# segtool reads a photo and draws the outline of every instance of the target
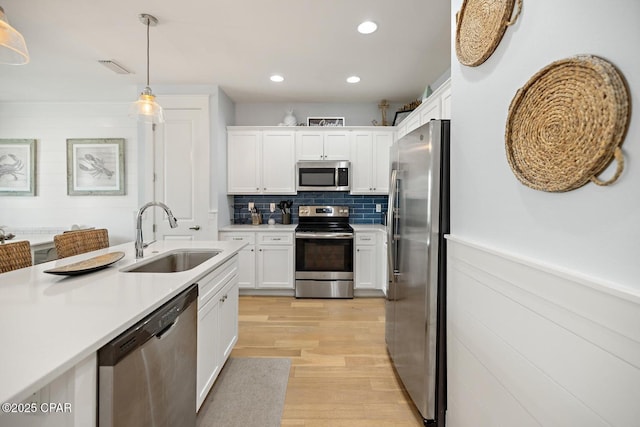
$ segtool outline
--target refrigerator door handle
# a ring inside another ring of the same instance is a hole
[[[397,207],[395,206],[397,194],[397,169],[393,169],[391,172],[388,203],[387,222],[388,262],[389,282],[394,282],[398,272],[396,264],[396,219]]]

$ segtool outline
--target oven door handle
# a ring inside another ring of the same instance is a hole
[[[298,232],[300,233],[295,233],[295,237],[305,239],[353,239],[353,233],[318,233],[302,232]]]

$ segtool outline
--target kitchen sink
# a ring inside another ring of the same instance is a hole
[[[148,261],[143,261],[123,269],[122,272],[139,273],[169,273],[186,271],[192,269],[222,252],[218,250],[195,250],[189,249],[187,250],[175,250],[151,259]]]

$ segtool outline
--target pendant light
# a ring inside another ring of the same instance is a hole
[[[29,56],[23,36],[10,25],[2,7],[0,5],[0,63],[15,65],[21,65],[29,63]]]
[[[131,105],[129,115],[136,118],[140,121],[148,123],[160,123],[164,122],[164,119],[162,107],[157,103],[149,85],[149,27],[157,25],[158,21],[154,16],[147,14],[140,14],[139,19],[147,28],[147,52],[146,86],[140,95],[139,99]]]

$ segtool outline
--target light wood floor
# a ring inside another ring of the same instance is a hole
[[[384,298],[357,298],[352,300],[328,299],[296,299],[292,297],[269,297],[241,296],[239,306],[239,339],[231,355],[237,357],[290,357],[292,362],[281,426],[309,426],[316,427],[347,426],[351,427],[400,426],[415,427],[423,425],[420,416],[396,377],[387,353],[384,338]]]

